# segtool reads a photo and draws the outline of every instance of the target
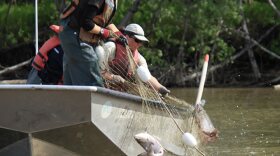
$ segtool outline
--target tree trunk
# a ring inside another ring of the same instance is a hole
[[[241,56],[247,51],[248,51],[249,48],[253,48],[255,45],[256,47],[256,43],[251,43],[251,45],[238,52],[233,56],[221,63],[216,65],[212,65],[209,69],[208,72],[212,72],[218,69],[223,67],[231,62],[235,60]],[[188,81],[192,80],[197,77],[201,75],[201,72],[196,72],[198,73],[194,73],[190,75],[184,77],[181,81]],[[274,26],[272,27],[268,30],[259,38],[257,42],[260,42],[273,31],[276,27],[277,26]]]
[[[279,18],[280,16],[280,12],[277,8],[272,1],[273,0],[268,0],[269,3],[276,12],[278,16]]]
[[[211,51],[209,63],[208,67],[211,68],[212,64],[213,59],[214,61],[214,57],[216,54],[216,46],[217,48],[216,44],[214,44]],[[209,72],[211,73],[211,85],[215,85],[215,76],[214,71]]]
[[[246,38],[246,34],[245,36],[244,32],[238,31],[235,32],[239,33],[237,34],[244,38],[251,41],[252,42],[262,50],[265,52],[278,59],[280,59],[280,56],[276,54],[276,52],[271,51],[264,47],[258,42],[252,38]],[[280,25],[275,25],[275,27],[279,26]]]
[[[177,62],[175,66],[176,70],[175,69],[176,73],[175,75],[177,76],[175,78],[176,84],[183,85],[185,85],[185,82],[180,80],[184,77],[184,69],[186,68],[182,67],[184,59],[184,49],[185,51],[184,47],[184,44],[186,36],[188,25],[187,27],[188,22],[187,18],[185,19],[184,30],[182,36],[180,45],[179,50],[177,57]]]
[[[257,63],[255,59],[254,53],[252,49],[253,48],[248,48],[248,54],[251,65],[255,76],[256,81],[257,80],[261,78],[261,76]],[[242,10],[241,14],[243,18],[243,30],[245,31],[246,35],[246,39],[247,39],[246,43],[246,47],[249,47],[251,44],[250,36],[247,25],[245,16],[243,10]],[[242,8],[242,0],[240,0],[240,5]]]
[[[126,26],[133,16],[135,12],[137,12],[138,9],[140,5],[141,0],[135,0],[132,7],[131,8],[126,15],[122,20],[118,26],[120,28],[124,27],[125,26]]]
[[[9,4],[6,16],[5,17],[4,23],[7,23],[8,21],[9,16],[12,5],[14,2],[14,0],[10,0],[9,3]],[[8,25],[4,25],[2,29],[2,30],[3,33],[1,34],[5,34],[6,32],[6,26]]]
[[[279,83],[280,79],[280,75],[279,77],[277,77],[273,79],[266,82],[263,82],[256,85],[256,86],[260,87],[261,86],[270,86],[275,83]]]

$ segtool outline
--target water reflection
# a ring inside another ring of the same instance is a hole
[[[235,88],[233,89],[205,89],[203,97],[206,101],[205,108],[213,123],[219,131],[219,139],[215,142],[206,145],[206,150],[209,155],[234,155],[238,156],[243,155],[280,155],[280,101],[280,91],[268,88],[257,88],[243,89]],[[198,89],[173,89],[172,92],[175,96],[186,100],[187,102],[194,103]]]

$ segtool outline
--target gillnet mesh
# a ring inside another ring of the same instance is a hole
[[[144,130],[148,131],[153,129],[153,123],[162,121],[154,121],[158,118],[153,118],[153,115],[157,114],[170,118],[169,120],[170,124],[165,125],[163,122],[161,126],[169,133],[178,133],[178,137],[171,143],[184,148],[184,154],[191,155],[201,155],[195,149],[186,147],[182,142],[181,135],[182,137],[182,133],[191,131],[194,136],[200,141],[201,140],[197,138],[202,138],[202,135],[199,131],[197,124],[192,124],[194,116],[193,113],[195,108],[185,101],[177,98],[173,96],[168,95],[164,97],[159,94],[152,86],[151,84],[143,82],[136,73],[137,65],[128,46],[127,46],[125,52],[127,57],[117,61],[120,62],[116,65],[106,65],[107,71],[113,74],[122,76],[126,80],[124,84],[112,81],[105,80],[105,87],[111,89],[120,91],[139,96],[142,98],[142,113],[152,115],[149,117],[144,117],[140,120],[146,120],[144,121],[134,121],[140,124],[146,124]],[[199,149],[201,147],[198,145]]]

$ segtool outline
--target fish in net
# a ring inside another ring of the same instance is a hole
[[[142,98],[142,113],[148,114],[152,115],[148,118],[144,118],[145,121],[134,121],[143,124],[148,123],[143,127],[147,127],[143,130],[150,131],[157,131],[153,129],[153,123],[162,121],[155,121],[156,119],[152,117],[154,114],[158,114],[168,117],[173,126],[166,128],[163,123],[162,128],[165,128],[167,132],[176,133],[180,136],[186,132],[191,132],[201,143],[210,140],[209,137],[214,139],[217,135],[216,130],[213,132],[215,128],[210,126],[212,129],[206,128],[208,132],[204,132],[203,128],[205,129],[201,123],[206,122],[201,119],[205,114],[207,115],[203,109],[202,115],[198,116],[197,114],[194,114],[195,108],[190,104],[185,101],[170,95],[163,96],[159,94],[157,90],[148,82],[143,82],[139,76],[136,71],[138,67],[128,46],[126,46],[126,50],[121,51],[126,54],[124,58],[118,60],[118,64],[105,64],[107,71],[115,75],[119,75],[125,79],[125,83],[122,83],[104,79],[105,83],[105,87],[127,93],[139,96]],[[177,137],[178,139],[172,140],[174,144],[180,147],[184,147],[184,153],[188,155],[205,155],[200,149],[203,147],[199,144],[193,148],[189,148],[183,144],[182,139]],[[194,120],[197,121],[194,125]]]

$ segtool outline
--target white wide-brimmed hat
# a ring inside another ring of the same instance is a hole
[[[149,42],[149,40],[144,36],[144,32],[141,26],[137,24],[133,24],[135,23],[127,25],[125,29],[124,30],[129,33],[130,33],[136,38],[141,41],[145,42]]]

